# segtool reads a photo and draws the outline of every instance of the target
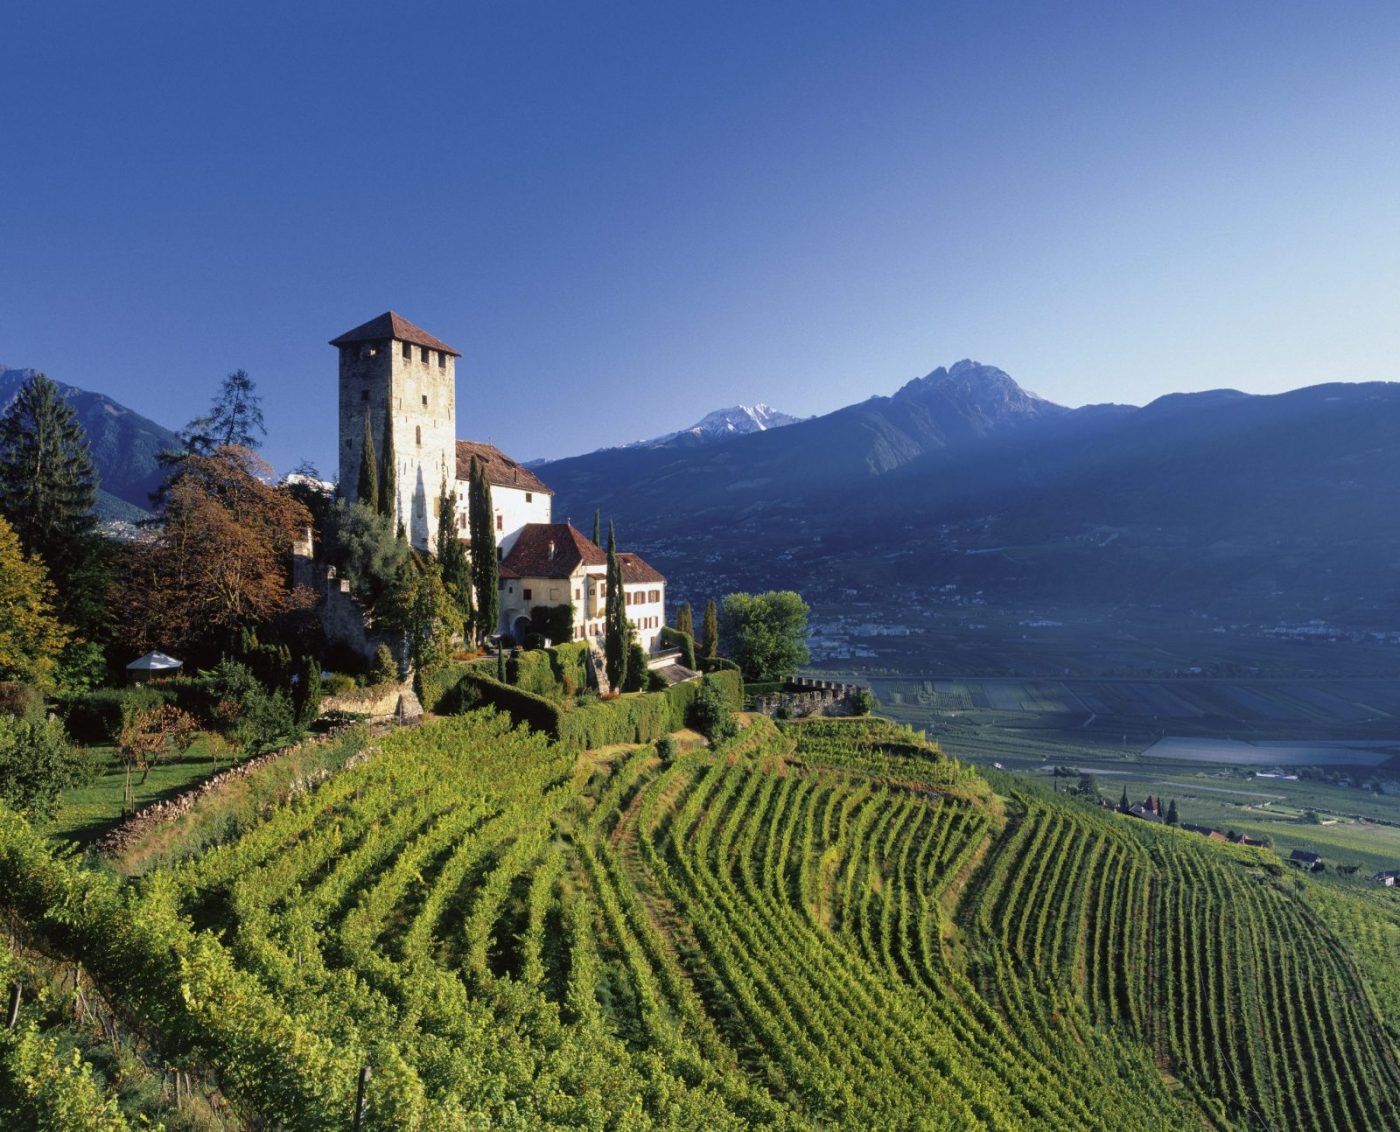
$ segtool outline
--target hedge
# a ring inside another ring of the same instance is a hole
[[[701,688],[700,680],[673,685],[663,692],[626,695],[569,709],[529,690],[504,684],[479,672],[465,672],[454,689],[443,697],[439,711],[460,711],[487,705],[508,712],[515,720],[545,734],[561,746],[575,752],[616,743],[649,743],[685,726],[688,713]],[[742,684],[737,673],[723,672],[711,677],[731,706],[737,709],[742,703]]]
[[[668,626],[664,626],[658,635],[658,643],[663,650],[679,649],[681,653],[681,663],[693,671],[698,671],[694,639],[692,635]]]
[[[705,673],[730,672],[741,672],[740,666],[735,662],[725,657],[701,657],[699,661],[699,670]]]
[[[208,722],[213,714],[212,693],[214,681],[208,677],[169,679],[131,687],[98,689],[62,700],[59,705],[59,713],[73,741],[85,744],[109,744],[117,742],[121,731],[123,706],[130,702],[147,705],[170,704],[178,707],[203,722]]]

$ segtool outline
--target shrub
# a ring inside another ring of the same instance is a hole
[[[358,686],[354,678],[344,673],[336,672],[330,674],[325,680],[325,693],[330,696],[342,696],[352,693]]]
[[[85,753],[72,745],[61,723],[55,720],[30,720],[0,716],[0,800],[37,820],[49,820],[56,813],[59,795],[63,789],[90,778],[95,767]]]
[[[167,683],[123,688],[101,689],[64,700],[60,704],[60,712],[69,734],[77,742],[91,745],[116,743],[121,731],[124,711],[131,705],[142,708],[148,708],[177,702],[177,693]]]
[[[530,622],[533,632],[546,639],[548,643],[557,645],[570,642],[573,638],[575,611],[573,604],[566,603],[550,606],[533,606],[530,613]]]
[[[31,685],[18,682],[0,682],[0,717],[10,716],[31,720],[42,719],[44,705],[43,698],[39,691]]]
[[[733,661],[722,657],[700,657],[699,662],[699,671],[706,674],[724,671],[728,671],[737,673],[741,671],[739,665]]]
[[[629,646],[625,680],[622,690],[626,692],[634,692],[642,690],[648,673],[647,660],[646,654],[639,643],[634,642]]]
[[[656,743],[656,751],[659,758],[664,762],[668,763],[676,757],[677,751],[677,747],[674,740],[668,735],[660,738]]]
[[[396,682],[399,678],[399,667],[393,656],[391,651],[386,644],[380,644],[376,650],[374,658],[368,673],[368,677],[371,684],[378,684]]]
[[[869,715],[876,705],[876,699],[872,691],[868,688],[862,687],[851,695],[850,700],[852,708],[858,715]]]
[[[691,726],[705,736],[715,746],[737,734],[738,728],[731,705],[717,684],[707,677],[701,681],[700,690],[691,707],[689,721]]]

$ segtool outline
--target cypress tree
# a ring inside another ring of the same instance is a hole
[[[1120,811],[1127,812],[1130,806],[1130,802],[1126,786],[1124,786],[1120,800],[1119,807]]]
[[[475,489],[471,496],[470,513],[474,516],[471,560],[476,600],[475,604],[477,632],[482,636],[496,633],[499,619],[499,571],[490,483],[484,465],[475,468],[473,481]]]
[[[472,576],[466,552],[456,532],[456,513],[455,502],[444,477],[442,482],[438,504],[438,521],[436,551],[444,586],[459,617],[459,628],[473,619]]]
[[[595,545],[601,545],[601,513],[600,509],[595,509],[595,513],[593,523],[592,540]]]
[[[1175,799],[1171,799],[1166,817],[1166,822],[1171,825],[1178,825],[1179,818]]]
[[[364,426],[356,500],[373,511],[379,511],[378,461],[373,436],[370,414],[367,409],[364,419]]]
[[[380,484],[378,503],[379,512],[392,520],[397,516],[397,491],[392,416],[386,411],[384,439],[383,473]]]
[[[625,680],[628,665],[625,594],[620,564],[617,554],[614,524],[610,521],[608,530],[605,611],[605,660],[608,679],[613,688],[620,690]]]
[[[718,647],[719,637],[717,607],[715,600],[711,597],[706,604],[703,626],[702,657],[711,658],[718,656]]]
[[[692,608],[689,602],[682,604],[677,614],[676,629],[693,637],[694,633]]]

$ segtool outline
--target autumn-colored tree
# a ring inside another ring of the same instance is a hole
[[[184,754],[192,744],[199,730],[197,721],[187,713],[173,705],[161,703],[143,703],[139,699],[124,704],[118,749],[125,771],[124,795],[127,810],[134,808],[133,769],[141,769],[140,785],[145,783],[151,767],[170,753]]]
[[[285,613],[311,605],[312,594],[291,587],[288,566],[291,543],[309,522],[308,510],[284,488],[264,482],[271,470],[250,450],[226,446],[209,455],[187,455],[166,492],[160,533],[154,541],[131,551],[120,589],[119,604],[133,651],[157,647],[212,658],[229,647],[243,627],[266,624]]]
[[[68,642],[68,632],[53,613],[54,592],[43,563],[22,553],[16,532],[0,517],[0,680],[14,680],[46,687],[51,682],[57,658]]]

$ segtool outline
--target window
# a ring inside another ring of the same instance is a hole
[[[412,353],[412,346],[406,342],[402,344],[402,356],[406,359],[411,359]]]
[[[422,443],[421,426],[415,426],[415,434],[416,444],[421,447]]]
[[[524,588],[522,592],[524,600],[532,600],[532,588]]]
[[[428,397],[425,393],[421,398],[421,402],[423,407],[427,407],[428,403]]]
[[[465,530],[467,525],[467,515],[458,513],[458,530]]]
[[[577,601],[581,599],[581,593],[580,589],[576,587],[573,594],[573,600]]]
[[[527,491],[525,494],[525,500],[527,503],[532,502],[532,493]]]
[[[446,353],[440,350],[437,355],[438,366],[441,370],[446,368]]]
[[[496,514],[496,527],[498,531],[503,530],[503,516],[500,514]]]
[[[550,600],[556,602],[559,600],[559,589],[556,587],[551,587],[549,591]]]
[[[651,590],[649,594],[649,600],[653,602],[658,602],[660,599],[660,590]]]
[[[427,347],[421,347],[421,352],[420,359],[424,364],[428,364],[430,351]]]

